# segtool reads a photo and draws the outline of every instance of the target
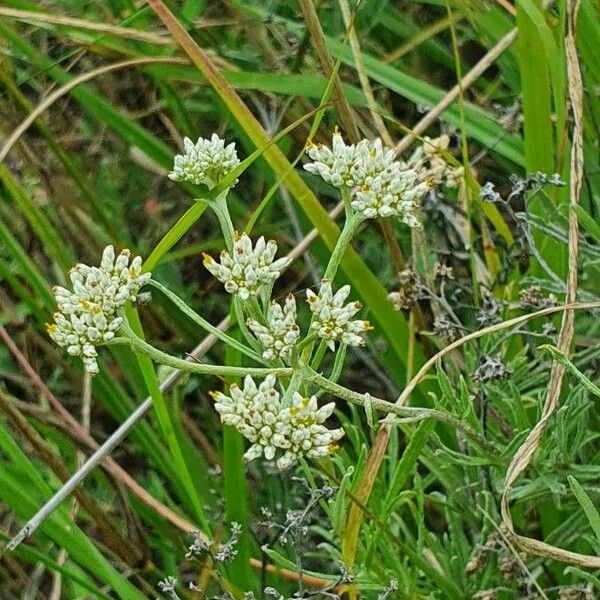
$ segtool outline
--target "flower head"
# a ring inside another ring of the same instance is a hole
[[[366,218],[373,218],[380,217],[385,218],[393,216],[398,217],[409,227],[414,227],[418,225],[416,210],[419,200],[430,188],[429,184],[419,180],[417,172],[412,169],[397,169],[383,171],[373,178],[370,185],[357,189],[351,202],[352,207]]]
[[[291,259],[287,257],[274,260],[277,249],[277,243],[270,239],[267,243],[261,235],[253,248],[251,239],[244,233],[234,241],[233,256],[226,251],[221,252],[220,263],[216,261],[209,255],[204,254],[204,265],[216,278],[224,284],[226,290],[230,293],[239,295],[242,300],[246,300],[251,296],[256,294],[262,285],[271,283],[278,278],[282,270],[290,263]]]
[[[446,133],[436,138],[424,137],[422,145],[417,148],[408,161],[406,166],[417,171],[422,182],[428,182],[432,185],[439,185],[444,184],[450,188],[455,188],[459,186],[460,181],[464,175],[464,168],[461,166],[454,167],[444,159],[444,155],[448,153],[450,138]]]
[[[262,456],[267,460],[273,460],[278,456],[276,464],[280,468],[286,468],[302,456],[313,458],[325,456],[337,449],[336,442],[344,435],[343,429],[329,430],[323,423],[333,412],[335,404],[331,403],[319,408],[315,396],[307,398],[296,392],[293,396],[291,406],[283,408],[274,376],[268,376],[258,387],[251,377],[246,376],[243,389],[236,385],[231,385],[228,396],[218,391],[211,394],[215,400],[215,409],[220,413],[222,422],[234,427],[253,444],[244,455],[244,459],[249,461]]]
[[[225,142],[216,133],[209,139],[199,138],[195,145],[188,137],[184,138],[184,154],[175,156],[173,170],[169,174],[169,178],[176,181],[186,181],[196,184],[204,184],[211,188],[218,184],[227,174],[239,164],[234,142],[225,147]]]
[[[416,203],[430,187],[428,182],[420,180],[416,170],[397,161],[393,150],[384,148],[380,138],[373,141],[362,140],[355,145],[347,145],[337,131],[333,136],[332,148],[313,145],[308,151],[308,155],[315,162],[306,164],[304,168],[311,173],[320,175],[325,181],[338,188],[346,187],[352,192],[351,207],[366,218],[398,216],[411,228],[417,224],[415,213]]]
[[[340,133],[336,130],[333,136],[331,149],[326,146],[312,144],[308,150],[308,155],[315,162],[304,165],[305,170],[313,174],[318,175],[326,182],[338,188],[343,186],[350,187],[357,185],[354,176],[353,172],[356,160],[356,145],[346,145]]]
[[[279,358],[287,361],[291,356],[293,348],[301,334],[296,321],[296,303],[293,295],[289,294],[283,307],[276,302],[272,302],[267,310],[266,321],[266,326],[253,319],[248,321],[248,326],[258,339],[263,347],[263,358],[270,361]]]
[[[130,250],[124,250],[116,257],[113,246],[107,246],[103,253],[100,267],[78,264],[69,272],[73,291],[57,286],[53,291],[59,309],[54,315],[54,322],[47,325],[47,330],[51,338],[60,346],[66,348],[69,354],[82,357],[86,370],[92,373],[98,372],[96,347],[112,339],[124,320],[119,315],[119,311],[127,301],[135,301],[141,287],[149,281],[151,273],[141,273],[141,257],[136,257],[130,262]]]
[[[319,408],[317,402],[316,396],[306,397],[295,391],[292,398],[292,406],[283,410],[282,420],[286,421],[290,424],[289,446],[276,464],[280,468],[286,468],[302,456],[306,456],[310,458],[320,458],[332,453],[338,448],[337,442],[343,437],[345,431],[341,428],[329,430],[323,423],[332,415],[336,403],[331,402]]]
[[[318,295],[311,290],[307,290],[307,298],[313,317],[311,328],[316,330],[318,336],[327,341],[327,345],[331,350],[335,350],[335,341],[352,346],[364,345],[364,340],[360,334],[372,329],[368,321],[351,319],[362,307],[359,302],[352,302],[344,304],[350,292],[350,285],[345,285],[334,294],[330,281],[323,280]]]

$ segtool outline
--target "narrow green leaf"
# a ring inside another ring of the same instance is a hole
[[[111,565],[69,516],[65,506],[61,506],[40,526],[41,530],[62,547],[66,549],[73,560],[107,584],[112,587],[122,600],[145,600],[145,595],[137,591],[134,586]],[[4,452],[8,452],[21,473],[28,472],[31,478],[27,486],[21,477],[14,478],[6,467],[0,468],[0,499],[9,506],[20,519],[28,519],[36,512],[42,500],[40,494],[51,496],[52,490],[5,429],[4,424],[0,421],[0,446]]]
[[[136,354],[136,358],[146,383],[148,393],[152,398],[156,416],[160,427],[174,460],[176,471],[173,475],[178,477],[186,490],[187,498],[204,533],[211,536],[211,528],[205,514],[202,502],[191,475],[192,465],[188,465],[165,399],[159,387],[158,379],[151,359],[145,355]],[[143,331],[137,310],[131,306],[126,309],[127,321],[136,335],[143,338]]]
[[[223,451],[224,471],[223,492],[227,522],[229,524],[235,520],[241,527],[241,535],[237,547],[238,553],[232,562],[227,568],[228,577],[232,583],[242,590],[249,591],[256,588],[256,583],[248,567],[252,537],[250,529],[248,498],[249,492],[246,477],[246,467],[243,458],[245,441],[243,436],[231,426],[223,426]],[[226,351],[226,364],[240,366],[242,365],[242,357],[239,351],[230,345]],[[235,313],[232,307],[231,318],[235,321]],[[225,532],[226,536],[231,532]]]
[[[575,478],[569,475],[567,478],[572,492],[581,506],[598,541],[600,544],[600,514],[598,510],[594,505],[589,497]]]
[[[200,316],[176,295],[156,280],[151,280],[150,284],[157,289],[169,299],[177,308],[201,327],[231,347],[236,349],[241,353],[260,363],[264,363],[262,357],[252,350],[248,348],[238,340],[218,329]]]
[[[596,243],[600,244],[600,224],[580,205],[574,205],[573,208],[577,215],[579,221],[581,225],[589,235],[593,237]]]
[[[539,345],[538,350],[544,350],[549,352],[552,356],[552,358],[567,368],[580,382],[589,392],[598,397],[600,397],[600,388],[597,386],[576,367],[566,355],[557,348],[549,344]]]

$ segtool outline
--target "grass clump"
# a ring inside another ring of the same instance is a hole
[[[30,3],[18,0],[0,7],[2,125],[5,142],[0,153],[0,505],[1,519],[0,597],[59,598],[289,598],[592,599],[600,593],[597,404],[598,217],[597,146],[599,17],[588,1],[390,2],[164,2]]]

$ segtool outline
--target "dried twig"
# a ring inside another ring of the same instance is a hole
[[[59,415],[77,438],[92,449],[99,449],[99,445],[85,430],[81,425],[66,409],[41,379],[11,338],[4,327],[0,325],[0,337],[35,386]],[[172,524],[185,531],[191,531],[197,527],[191,524],[158,501],[142,487],[123,469],[112,458],[106,458],[104,465],[108,472],[126,487],[143,502]],[[196,347],[194,356],[199,356],[213,345],[217,339],[210,334]],[[217,327],[224,328],[228,325],[228,319],[224,319]],[[63,499],[75,488],[77,484],[63,495]],[[101,460],[95,464],[101,464]],[[78,483],[84,479],[84,475]],[[55,503],[55,507],[61,502]]]
[[[349,33],[349,40],[355,64],[355,66],[363,92],[365,95],[371,116],[379,134],[385,144],[389,146],[393,145],[392,139],[378,110],[377,106],[364,65],[362,58],[361,50],[350,10],[350,7],[347,0],[339,0],[339,4],[341,9],[345,25]]]
[[[410,134],[406,136],[396,145],[395,149],[398,154],[402,153],[411,145],[415,138],[425,131],[459,96],[466,88],[471,86],[498,58],[515,41],[518,31],[515,27],[499,40],[497,44],[486,53],[460,81],[439,101],[437,105],[428,112],[412,129]],[[553,0],[545,0],[543,4],[545,9],[551,4]]]
[[[168,35],[149,32],[127,27],[118,26],[107,23],[95,22],[71,17],[64,15],[59,15],[16,9],[8,7],[0,7],[0,16],[10,17],[22,21],[36,23],[46,23],[66,27],[95,31],[101,34],[112,35],[124,39],[131,39],[150,43],[156,45],[162,45],[173,46],[173,39]]]
[[[317,13],[313,4],[313,0],[300,0],[300,6],[307,26],[316,51],[324,70],[325,76],[329,78],[334,72],[334,63],[326,43],[324,35]],[[344,94],[338,74],[336,72],[334,82],[334,90],[338,99],[336,103],[340,118],[346,132],[353,141],[357,141],[359,137],[359,133],[357,127],[351,108]]]
[[[0,390],[0,410],[5,414],[12,425],[28,441],[35,452],[52,470],[63,481],[68,480],[68,471],[65,465],[56,455],[41,436],[11,402],[11,400]],[[130,546],[122,535],[110,522],[102,509],[92,497],[83,490],[76,490],[76,497],[96,524],[108,546],[130,565],[135,565],[139,557],[138,553]]]

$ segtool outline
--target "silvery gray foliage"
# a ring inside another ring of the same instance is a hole
[[[388,597],[398,591],[399,587],[398,579],[392,578],[389,583],[387,587],[378,595],[378,600],[387,600]]]
[[[210,544],[202,534],[198,531],[194,531],[190,533],[193,537],[193,541],[188,547],[185,556],[187,558],[197,557],[201,555],[206,552],[210,551]]]
[[[241,525],[237,521],[232,521],[230,525],[231,535],[228,541],[220,544],[215,549],[211,544],[199,531],[192,532],[193,539],[192,543],[188,546],[185,556],[187,558],[198,558],[207,553],[214,561],[224,563],[229,562],[234,559],[237,554],[237,547],[242,531]]]
[[[566,184],[558,173],[550,175],[540,172],[530,173],[525,179],[512,174],[509,179],[510,185],[510,190],[505,200],[495,189],[495,185],[491,182],[486,182],[482,187],[480,191],[480,196],[484,201],[493,203],[510,204],[513,199],[521,198],[528,192],[538,193],[545,185],[551,185],[555,187],[562,187]]]
[[[519,308],[535,311],[558,305],[558,300],[555,294],[551,293],[547,295],[544,294],[540,285],[535,284],[519,291]]]
[[[168,576],[157,584],[159,589],[165,594],[172,600],[181,600],[179,595],[176,593],[177,579],[172,576]]]
[[[220,544],[217,550],[214,554],[214,559],[219,562],[229,562],[234,559],[238,552],[237,547],[242,530],[241,525],[234,521],[231,524],[231,537],[227,542]]]
[[[473,374],[473,381],[476,383],[483,383],[494,380],[503,380],[510,376],[511,370],[506,367],[499,356],[485,356],[478,367]]]

